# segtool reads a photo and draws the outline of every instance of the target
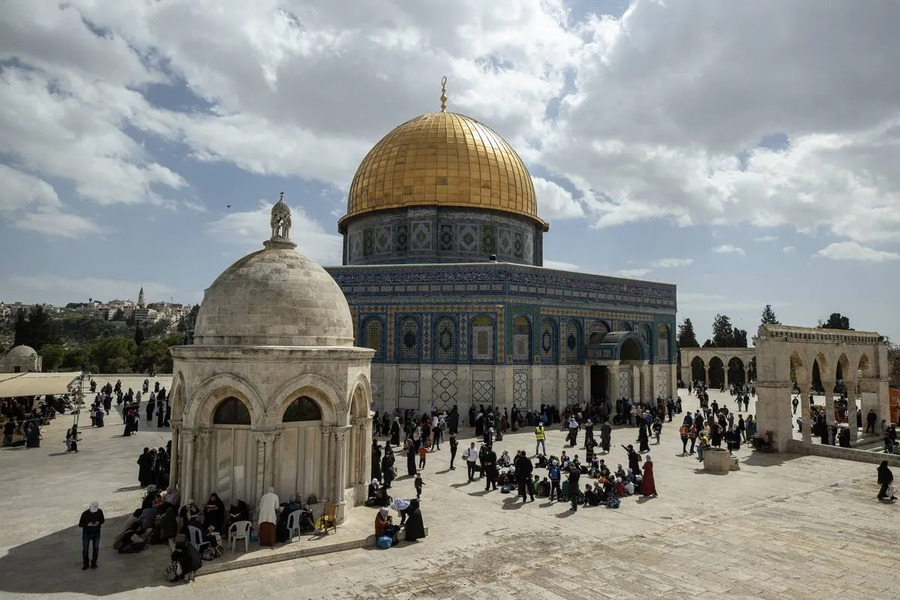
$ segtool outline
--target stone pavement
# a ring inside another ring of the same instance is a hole
[[[160,547],[139,555],[117,555],[110,547],[116,527],[137,502],[135,458],[142,447],[165,438],[153,429],[122,439],[120,427],[85,432],[85,452],[76,456],[60,454],[62,444],[52,448],[52,430],[64,431],[64,423],[50,426],[41,450],[0,451],[0,467],[5,483],[0,505],[0,597],[70,598],[92,596],[143,598],[154,596],[226,599],[263,596],[291,598],[689,598],[694,596],[751,598],[896,598],[896,573],[900,563],[895,546],[900,531],[899,506],[877,502],[874,466],[812,456],[756,454],[744,446],[738,453],[742,470],[723,475],[706,474],[693,457],[681,455],[676,423],[665,425],[660,446],[651,445],[659,498],[624,498],[620,509],[588,508],[571,513],[567,504],[540,499],[524,505],[513,496],[485,491],[480,482],[467,483],[464,464],[450,472],[448,449],[428,455],[422,513],[430,532],[428,539],[384,551],[368,548],[207,575],[190,584],[168,585],[162,577],[168,554]],[[115,522],[105,530],[99,571],[80,572],[79,533],[73,525],[88,502],[96,497]],[[607,461],[612,466],[626,458],[618,444],[634,443],[636,429],[614,429],[614,449]],[[528,431],[508,435],[497,449],[533,451],[533,435]],[[563,447],[563,432],[555,430],[549,433],[548,450],[557,455]],[[413,493],[411,478],[400,478],[392,489],[394,497]],[[682,393],[686,408],[694,408],[697,400]],[[464,429],[460,447],[467,445],[472,430]]]

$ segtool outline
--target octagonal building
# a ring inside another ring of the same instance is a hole
[[[464,413],[473,404],[537,411],[542,403],[563,407],[595,398],[649,400],[674,394],[676,293],[674,285],[543,268],[543,236],[550,228],[539,216],[539,202],[528,169],[509,143],[487,126],[470,117],[446,111],[442,110],[413,118],[390,131],[366,154],[351,183],[346,212],[337,225],[343,237],[343,266],[327,269],[348,298],[356,344],[374,350],[371,377],[374,409],[392,412],[397,409],[448,410],[455,405]]]

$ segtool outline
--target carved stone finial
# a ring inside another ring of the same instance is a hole
[[[441,99],[441,112],[445,112],[447,99],[446,90],[447,76],[443,76],[441,82],[442,87],[440,101]]]
[[[291,212],[289,206],[284,201],[284,192],[281,192],[279,200],[272,208],[270,224],[271,228],[271,239],[263,244],[267,247],[294,247],[297,245],[291,242],[289,234],[291,226]]]

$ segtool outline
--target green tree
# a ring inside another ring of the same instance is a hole
[[[780,324],[780,321],[776,317],[771,305],[768,303],[762,311],[761,322],[762,325],[771,324]]]
[[[42,367],[44,371],[56,371],[62,363],[67,351],[65,346],[61,344],[45,344],[41,350],[42,362]]]
[[[43,305],[34,305],[26,315],[23,308],[17,314],[14,341],[15,345],[25,344],[39,351],[44,345],[54,343],[58,338],[57,328],[51,316],[45,309]]]
[[[849,318],[838,313],[832,313],[826,322],[820,325],[821,328],[837,329],[844,330],[851,330]]]
[[[742,348],[748,348],[748,335],[746,330],[735,328],[733,331],[733,338],[731,347]]]
[[[114,312],[114,313],[111,319],[109,320],[116,321],[125,321],[125,314],[123,309],[119,308]]]
[[[135,362],[137,351],[137,346],[132,338],[114,337],[99,340],[91,346],[90,355],[90,362],[96,366],[98,372],[107,373],[130,372]]]
[[[144,331],[140,326],[135,327],[134,338],[135,344],[140,347],[145,338]]]
[[[714,320],[712,328],[713,333],[712,344],[715,347],[730,347],[733,342],[734,336],[734,331],[733,326],[729,317],[721,314],[717,314]]]
[[[690,318],[685,318],[682,324],[678,326],[679,331],[677,341],[679,348],[695,348],[700,346],[696,336],[692,322]]]

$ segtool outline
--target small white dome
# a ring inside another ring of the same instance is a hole
[[[352,317],[345,297],[334,279],[318,264],[297,252],[292,243],[272,240],[266,248],[243,257],[223,272],[207,290],[196,320],[194,344],[206,346],[225,345],[254,346],[352,346],[354,337]]]
[[[7,358],[28,358],[37,356],[38,354],[35,349],[29,346],[25,345],[20,345],[12,348],[6,355]]]

